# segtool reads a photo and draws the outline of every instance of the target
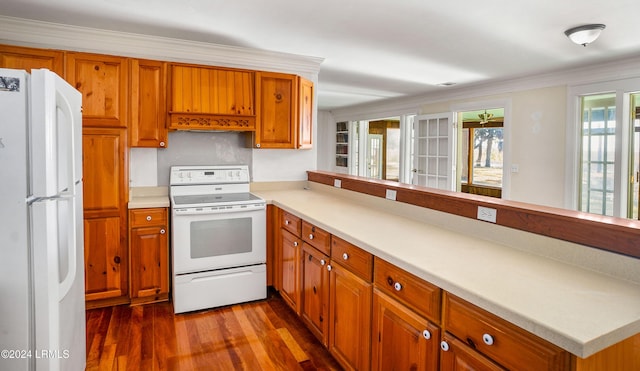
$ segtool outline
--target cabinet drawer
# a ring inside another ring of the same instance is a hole
[[[333,261],[342,265],[368,282],[372,282],[373,260],[373,255],[359,248],[354,245],[335,236],[331,236],[331,257]]]
[[[281,227],[287,230],[299,238],[301,235],[301,228],[302,222],[300,218],[294,215],[284,211],[282,211],[281,218]]]
[[[138,227],[153,226],[167,226],[167,208],[152,208],[150,209],[134,209],[130,210],[130,224],[132,228]]]
[[[413,275],[394,265],[376,257],[374,260],[374,283],[377,287],[408,305],[418,312],[437,324],[440,324],[440,311],[441,289]]]
[[[330,251],[331,247],[330,243],[331,241],[331,237],[330,233],[305,221],[302,221],[302,239],[306,242],[325,254],[326,255],[330,255]]]
[[[443,323],[445,330],[451,333],[473,348],[489,357],[506,368],[522,370],[567,370],[571,361],[568,353],[560,348],[500,318],[450,294],[445,293]]]

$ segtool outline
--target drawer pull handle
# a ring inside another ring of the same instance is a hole
[[[298,242],[296,241],[294,241],[293,244],[294,247],[297,247],[298,246]]]
[[[484,333],[482,339],[483,337],[483,341],[485,344],[490,346],[494,344],[494,340],[492,336],[489,334]]]
[[[149,214],[146,218],[147,221],[151,221],[152,219],[152,218]]]
[[[289,225],[290,223],[290,221],[289,220],[285,220],[285,225]]]
[[[330,271],[332,270],[332,266],[331,265],[327,265],[327,270]]]
[[[323,259],[321,259],[320,262],[321,266],[324,266],[326,263],[327,262]]]
[[[165,234],[166,233],[165,229],[161,229],[160,232],[160,234]]]
[[[449,344],[445,341],[441,341],[440,346],[441,349],[446,352],[449,351]]]
[[[349,256],[347,253],[343,253],[343,254],[342,256],[345,261],[348,260]]]
[[[314,239],[314,235],[313,234],[309,234],[309,239],[312,240]]]
[[[431,334],[429,330],[425,329],[422,333],[423,337],[428,340],[431,338]]]
[[[402,289],[402,284],[398,283],[400,282],[395,282],[394,285],[394,289],[397,291],[401,291]]]

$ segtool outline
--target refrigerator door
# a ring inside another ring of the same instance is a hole
[[[31,196],[36,198],[45,197],[52,197],[63,194],[74,194],[82,175],[81,146],[82,125],[81,107],[82,97],[80,93],[60,77],[46,69],[32,70],[31,81],[31,123],[30,128]]]
[[[36,369],[53,371],[62,370],[84,370],[86,362],[85,316],[84,293],[82,226],[81,213],[81,204],[77,196],[46,199],[33,203],[30,207],[30,223],[33,252],[34,312]]]
[[[28,87],[29,76],[23,71],[0,69],[0,111],[2,115],[0,122],[0,167],[2,175],[0,183],[0,274],[0,349],[29,350],[33,337],[30,332],[31,307],[30,254],[28,247],[27,182],[27,154]],[[31,362],[29,358],[6,358],[0,357],[0,370],[27,370]]]

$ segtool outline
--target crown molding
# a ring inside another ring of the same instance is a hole
[[[564,69],[547,73],[467,85],[454,87],[442,87],[426,94],[394,98],[332,110],[331,111],[336,121],[355,120],[382,117],[389,112],[412,112],[427,104],[460,100],[507,94],[522,91],[558,86],[574,86],[635,78],[640,77],[640,57],[636,56],[603,63],[589,65],[580,67]]]
[[[281,72],[297,73],[316,80],[323,58],[276,52],[178,39],[97,29],[4,16],[0,16],[0,40],[4,43],[15,45],[96,53],[167,61]]]

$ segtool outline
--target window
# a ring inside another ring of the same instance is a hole
[[[504,109],[485,110],[464,112],[460,114],[462,122],[462,131],[460,144],[461,148],[461,166],[460,183],[462,192],[479,194],[501,198],[503,181],[504,147]]]

